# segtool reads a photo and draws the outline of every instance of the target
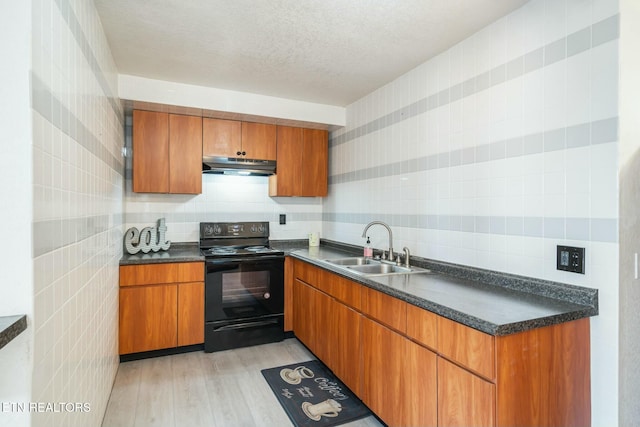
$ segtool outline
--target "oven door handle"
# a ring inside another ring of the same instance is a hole
[[[269,325],[278,324],[278,319],[274,319],[270,320],[266,320],[253,322],[248,322],[222,326],[218,328],[214,328],[215,331],[235,330],[240,329],[244,329],[252,327],[266,326]]]

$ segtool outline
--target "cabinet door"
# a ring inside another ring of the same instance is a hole
[[[169,193],[169,183],[169,117],[167,113],[162,113],[134,110],[133,119],[133,191],[147,193]]]
[[[301,178],[302,172],[301,168],[302,164],[303,132],[302,128],[283,126],[277,126],[277,175],[273,175],[269,178],[270,192],[270,196],[296,196],[301,190],[302,180]]]
[[[328,132],[324,130],[306,129],[294,127],[277,126],[277,174],[269,177],[269,196],[284,196],[323,197],[327,195],[328,181]]]
[[[315,196],[326,197],[328,190],[328,132],[325,130],[309,129],[304,129],[303,134],[301,152],[301,163],[300,183],[301,187],[298,196],[306,196],[315,197]]]
[[[405,369],[405,362],[402,357],[402,349],[405,338],[389,329],[363,316],[362,321],[362,399],[364,403],[384,421],[387,425],[396,426],[404,425],[402,418],[403,406],[407,397],[403,393],[403,376],[412,374]]]
[[[207,118],[204,117],[202,134],[203,142],[203,147],[202,152],[203,156],[234,157],[239,157],[242,150],[241,143],[241,122],[237,121]]]
[[[181,194],[200,194],[202,190],[202,117],[179,115],[169,115],[169,122],[170,137],[169,150],[169,192]]]
[[[346,386],[358,396],[361,396],[361,377],[360,370],[361,348],[361,314],[334,299],[331,300],[329,319],[330,340],[329,343],[329,353],[326,364],[342,381]]]
[[[194,283],[182,283],[178,285],[178,298],[177,307],[178,311],[177,328],[177,346],[184,346],[196,344],[200,344],[204,342],[204,282],[196,282]]]
[[[495,385],[486,381],[475,375],[449,362],[440,356],[438,362],[438,427],[471,426],[495,426]]]
[[[315,300],[312,288],[300,280],[296,279],[294,283],[294,317],[293,330],[297,338],[313,351],[315,347],[315,329],[314,324],[316,316],[316,311]]]
[[[293,319],[294,315],[294,309],[293,292],[295,276],[295,268],[296,262],[291,256],[285,257],[284,276],[284,328],[285,332],[292,331],[294,323]]]
[[[125,354],[176,347],[177,343],[177,285],[160,285],[125,287],[120,289],[119,338],[119,344],[120,354]]]
[[[259,123],[242,122],[242,148],[243,156],[249,159],[272,160],[276,160],[276,125]]]

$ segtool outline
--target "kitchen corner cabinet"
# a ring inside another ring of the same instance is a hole
[[[165,113],[137,110],[133,110],[133,191],[143,193],[159,193],[200,194],[202,186],[202,117],[179,115]]]
[[[541,426],[545,425],[590,426],[590,335],[588,318],[581,319],[504,336],[492,336],[395,298],[299,260],[291,261],[293,288],[293,328],[295,335],[347,385],[377,415],[389,426],[422,426],[427,425],[450,426]]]
[[[276,125],[268,124],[209,118],[204,118],[202,131],[203,137],[203,147],[202,152],[203,156],[223,157],[255,159],[262,160],[276,160]]]
[[[269,177],[269,195],[273,197],[277,196],[326,197],[328,190],[328,132],[324,130],[311,129],[282,126],[277,126],[277,167],[276,174]]]
[[[119,349],[120,354],[128,354],[204,343],[204,266],[202,262],[184,263],[147,264],[120,266]]]

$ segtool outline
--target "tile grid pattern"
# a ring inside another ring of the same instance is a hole
[[[394,226],[395,247],[409,246],[417,255],[438,260],[592,287],[601,270],[615,265],[614,255],[598,256],[618,241],[616,158],[618,135],[617,84],[617,41],[619,34],[619,13],[614,5],[594,0],[533,1],[445,52],[347,107],[347,127],[333,132],[330,138],[330,196],[323,205],[323,233],[326,238],[362,245],[360,234],[365,223],[378,218]],[[587,247],[588,265],[592,266],[584,277],[555,272],[555,245],[569,243]],[[371,229],[375,247],[386,247],[386,235]]]
[[[77,402],[90,404],[90,412],[33,413],[33,425],[64,426],[83,426],[100,425],[118,365],[117,344],[118,261],[122,253],[122,202],[124,166],[120,153],[123,139],[123,114],[116,98],[117,72],[98,16],[91,2],[69,0],[33,1],[32,18],[33,48],[32,52],[33,166],[34,219],[33,227],[34,311],[34,360],[31,401],[36,402]]]

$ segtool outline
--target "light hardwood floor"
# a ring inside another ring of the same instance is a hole
[[[115,381],[103,422],[103,427],[182,426],[232,427],[239,426],[291,426],[292,424],[264,379],[260,371],[262,369],[315,359],[313,355],[295,339],[288,339],[283,342],[213,353],[195,352],[121,363]],[[373,416],[343,425],[350,427],[382,427],[381,423]]]

